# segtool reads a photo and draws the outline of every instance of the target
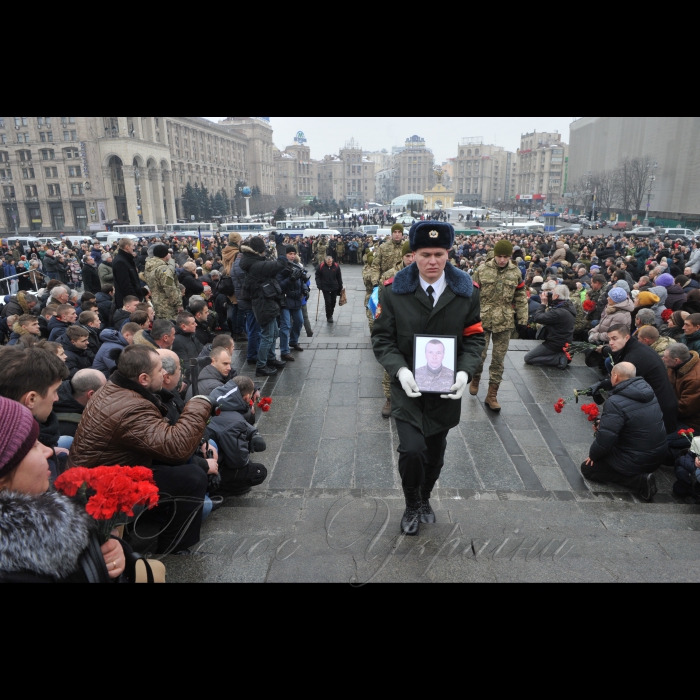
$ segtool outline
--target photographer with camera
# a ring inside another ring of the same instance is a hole
[[[542,332],[538,333],[538,339],[544,339],[544,344],[527,354],[525,358],[525,364],[532,365],[553,366],[563,370],[568,369],[568,359],[564,351],[564,347],[573,342],[574,331],[577,314],[576,308],[570,300],[570,292],[567,286],[559,285],[552,291],[542,295],[542,305],[535,313],[533,319],[535,323],[544,327]]]
[[[251,303],[255,317],[261,329],[261,339],[256,373],[257,377],[268,377],[276,375],[278,371],[286,366],[286,362],[277,360],[275,353],[276,343],[279,332],[278,318],[280,314],[283,293],[276,276],[288,267],[288,262],[285,256],[273,261],[266,259],[267,248],[263,239],[259,237],[253,237],[241,248],[240,267],[245,276],[240,299]]]
[[[279,258],[286,263],[285,269],[276,276],[284,295],[282,303],[280,334],[280,343],[281,359],[287,362],[294,362],[295,358],[291,355],[291,348],[302,353],[303,349],[298,344],[299,337],[304,324],[302,308],[304,299],[308,297],[309,292],[307,285],[309,278],[306,271],[297,261],[296,249],[292,246],[286,246],[286,256]]]

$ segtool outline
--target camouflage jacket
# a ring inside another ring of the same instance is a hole
[[[386,282],[394,278],[398,272],[405,268],[403,261],[390,270],[383,274],[380,280],[380,286],[384,286]]]
[[[328,248],[327,244],[318,242],[314,249],[317,256],[317,260],[319,265],[325,261],[327,254]]]
[[[390,240],[379,247],[375,252],[373,264],[372,281],[375,287],[379,284],[382,276],[403,262],[403,241],[398,243]]]
[[[575,307],[577,313],[576,318],[574,331],[577,332],[590,330],[590,324],[588,320],[588,315],[583,308],[583,303],[579,294],[575,293],[571,295],[571,300]]]
[[[657,341],[651,346],[653,350],[657,352],[663,359],[666,349],[674,344],[676,344],[676,341],[668,337],[661,336],[658,341]]]
[[[174,270],[165,260],[153,257],[147,260],[145,268],[145,278],[151,292],[156,319],[175,320],[179,309],[183,307],[183,299],[181,295],[179,283]]]
[[[512,261],[506,268],[500,269],[493,258],[480,266],[473,276],[473,281],[481,289],[481,315],[484,329],[496,333],[515,329],[516,324],[526,325],[528,320],[528,302],[526,289],[520,269]]]

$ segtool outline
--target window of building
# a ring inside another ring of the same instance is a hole
[[[51,149],[44,149],[42,150],[41,151],[41,156],[42,160],[55,160],[55,151]]]
[[[19,160],[22,162],[28,162],[32,160],[32,156],[31,151],[21,150],[22,151],[18,151]]]
[[[26,179],[35,179],[35,173],[34,168],[23,168],[22,173],[23,171],[23,178]]]
[[[81,183],[71,183],[70,188],[71,186],[71,194],[74,196],[83,195],[84,193],[83,184]]]
[[[64,131],[63,134],[63,140],[66,141],[77,141],[77,131],[72,130],[70,131]]]
[[[45,176],[48,178],[57,178],[58,176],[58,169],[55,167],[45,167]]]
[[[62,205],[58,204],[52,204],[50,207],[52,224],[54,231],[62,231],[65,226],[65,219]]]
[[[38,193],[36,185],[26,185],[25,188],[26,196],[29,197],[37,197]]]
[[[28,126],[28,118],[26,117],[14,117],[15,125],[17,127],[24,127]]]
[[[60,185],[58,184],[52,184],[48,185],[48,193],[50,197],[59,197],[61,196]]]
[[[69,166],[68,169],[68,173],[69,177],[82,177],[81,171],[81,167],[79,166]]]

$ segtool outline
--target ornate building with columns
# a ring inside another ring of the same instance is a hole
[[[39,235],[81,232],[111,221],[156,224],[174,223],[183,216],[181,199],[187,183],[206,187],[212,194],[224,188],[231,199],[239,182],[259,187],[264,194],[274,194],[272,131],[268,118],[236,117],[234,122],[219,125],[199,117],[0,117],[0,237],[33,232]]]

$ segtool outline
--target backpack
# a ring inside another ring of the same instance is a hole
[[[231,297],[235,295],[235,288],[233,280],[230,275],[225,275],[221,277],[218,287],[218,293],[222,294],[228,297]]]

